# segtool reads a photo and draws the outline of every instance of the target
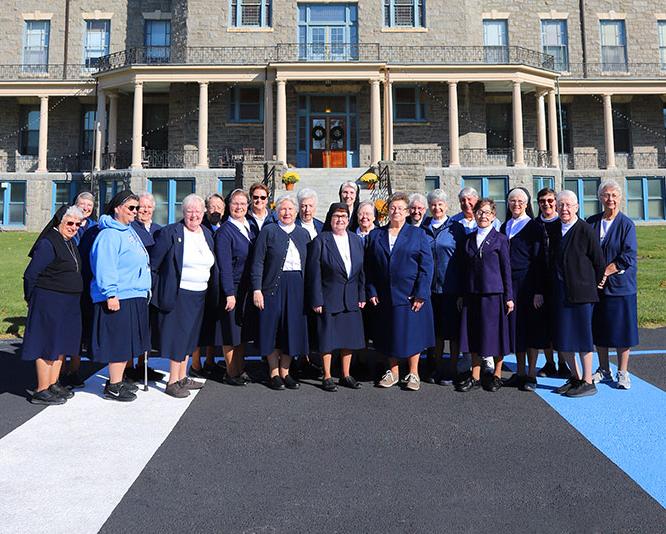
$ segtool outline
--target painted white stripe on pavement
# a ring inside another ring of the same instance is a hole
[[[176,399],[164,394],[165,383],[151,384],[148,392],[138,391],[136,400],[127,404],[104,399],[101,395],[107,376],[107,368],[87,380],[85,389],[76,391],[75,396],[64,405],[47,408],[0,440],[0,533],[97,533],[194,399],[196,391],[185,399]],[[151,359],[151,366],[168,365],[168,360]]]

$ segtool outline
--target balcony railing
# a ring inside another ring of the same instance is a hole
[[[142,168],[176,169],[185,168],[195,168],[198,163],[198,148],[189,148],[191,149],[174,150],[142,149]],[[265,160],[262,151],[252,147],[244,148],[211,148],[208,152],[208,162],[209,168],[234,168],[237,163],[252,161],[256,162]],[[131,151],[124,150],[113,153],[105,153],[102,158],[102,165],[104,169],[114,168],[119,169],[124,169],[129,167],[131,163]]]
[[[96,71],[85,68],[85,65],[77,64],[45,64],[41,65],[33,64],[29,65],[19,64],[5,64],[0,66],[0,80],[81,80],[90,79],[91,75]]]
[[[47,167],[50,172],[86,172],[91,170],[91,155],[79,155],[47,156]],[[15,172],[19,173],[36,171],[38,166],[38,157],[35,155],[5,154],[0,156],[0,172]]]
[[[134,65],[186,64],[207,65],[263,65],[273,62],[379,62],[393,64],[448,64],[452,65],[475,64],[520,64],[553,70],[554,66],[553,56],[517,46],[501,47],[500,51],[494,50],[489,52],[488,47],[478,46],[385,46],[375,43],[282,43],[274,46],[224,47],[171,47],[169,51],[156,51],[154,47],[142,47],[132,48],[101,57],[98,63],[99,73]]]
[[[659,63],[569,63],[568,72],[561,73],[564,78],[585,78],[589,79],[600,78],[666,78],[666,65]]]

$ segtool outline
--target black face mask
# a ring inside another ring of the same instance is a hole
[[[212,212],[214,213],[209,213],[207,217],[208,217],[209,222],[213,225],[218,225],[220,222],[222,216],[221,214],[217,212]]]

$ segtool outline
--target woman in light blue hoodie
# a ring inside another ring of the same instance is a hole
[[[95,361],[109,364],[109,379],[104,390],[104,396],[109,399],[128,402],[135,399],[136,386],[130,386],[122,379],[127,360],[151,350],[148,313],[148,299],[151,286],[151,274],[148,254],[141,240],[132,227],[138,208],[138,197],[128,189],[117,194],[108,204],[105,214],[99,220],[100,231],[92,247],[90,256],[93,279],[91,283],[91,295],[94,307],[93,316],[92,350]]]

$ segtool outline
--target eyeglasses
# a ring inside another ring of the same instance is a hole
[[[265,196],[253,195],[252,198],[254,200],[266,200],[267,198],[267,196]]]
[[[392,206],[387,210],[390,212],[401,212],[406,211],[407,208],[402,207],[398,206]]]
[[[67,221],[65,223],[66,226],[70,227],[74,226],[79,227],[83,226],[81,222]]]
[[[480,210],[476,212],[475,211],[475,215],[478,217],[483,216],[489,216],[493,214],[494,213],[490,210]]]
[[[332,217],[332,218],[337,219],[347,219],[349,218],[347,214],[334,214]]]
[[[538,201],[539,204],[553,204],[555,203],[555,199],[551,198],[542,198],[538,199]]]
[[[235,207],[247,207],[247,203],[245,202],[232,202],[231,201],[230,206]]]
[[[511,199],[510,201],[509,199],[509,204],[511,204],[521,206],[526,204],[526,202],[524,200],[520,199]]]
[[[126,205],[125,207],[130,211],[137,211],[139,208],[139,206],[137,205]]]

